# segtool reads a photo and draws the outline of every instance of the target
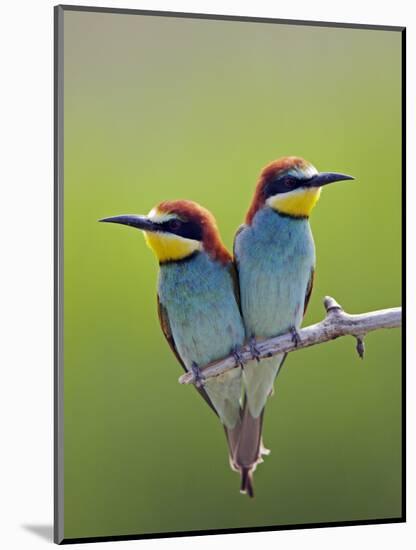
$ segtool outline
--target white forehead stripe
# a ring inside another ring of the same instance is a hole
[[[159,211],[157,208],[153,208],[148,214],[148,218],[152,221],[156,223],[162,223],[171,219],[177,218],[176,214],[171,213],[167,213]]]
[[[303,179],[308,179],[318,174],[317,170],[313,165],[309,164],[305,168],[301,168],[299,167],[293,168],[288,171],[288,175],[297,177]]]

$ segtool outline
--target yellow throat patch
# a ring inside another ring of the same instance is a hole
[[[308,217],[319,199],[322,188],[316,187],[314,188],[300,188],[287,193],[278,194],[268,198],[266,202],[273,209],[284,214],[296,217]]]
[[[145,231],[144,234],[145,240],[147,244],[153,251],[161,263],[169,261],[177,261],[185,258],[189,256],[194,252],[202,249],[202,243],[199,241],[185,238],[174,234],[161,232],[151,232]]]

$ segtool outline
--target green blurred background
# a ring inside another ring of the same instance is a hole
[[[358,360],[351,337],[292,354],[278,379],[275,396],[270,400],[265,417],[265,443],[273,452],[255,474],[256,497],[253,501],[239,494],[239,477],[229,469],[224,433],[214,416],[192,388],[176,383],[182,371],[160,332],[156,310],[157,263],[137,230],[96,223],[101,217],[126,213],[146,213],[161,199],[193,198],[214,212],[228,247],[250,201],[258,173],[267,162],[284,155],[302,155],[321,170],[352,173],[357,180],[326,188],[311,220],[317,248],[317,280],[305,324],[319,321],[324,313],[322,298],[329,293],[351,313],[401,305],[401,34],[395,32],[66,11],[64,21],[64,236],[65,255],[64,282],[64,428],[65,538],[389,518],[401,516],[401,335],[399,329],[368,335],[365,361]]]

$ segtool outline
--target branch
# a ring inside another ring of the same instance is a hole
[[[297,333],[298,339],[291,332],[267,340],[256,342],[256,347],[259,353],[259,358],[269,358],[280,353],[285,353],[295,351],[332,340],[342,336],[350,335],[356,338],[356,349],[359,356],[363,358],[365,349],[363,339],[367,333],[380,329],[398,328],[402,323],[402,312],[401,307],[381,310],[355,315],[346,314],[341,306],[331,297],[325,297],[324,304],[327,314],[324,320],[316,324],[300,329]],[[201,369],[200,374],[204,380],[218,376],[236,367],[242,367],[233,354],[220,360],[211,363]],[[253,359],[249,346],[244,346],[239,353],[243,364]],[[192,372],[187,372],[179,378],[179,383],[184,384],[196,383]]]

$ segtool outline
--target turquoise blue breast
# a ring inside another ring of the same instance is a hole
[[[304,300],[311,272],[315,264],[315,247],[308,220],[281,216],[269,207],[265,207],[256,214],[250,226],[244,226],[236,238],[235,253],[238,263],[242,310],[248,336],[263,338],[271,337],[286,332],[291,326],[299,327],[303,318]]]
[[[193,361],[202,366],[212,361],[228,355],[235,346],[243,344],[244,338],[244,329],[239,309],[236,302],[232,280],[227,267],[218,262],[213,261],[205,252],[200,252],[188,261],[169,263],[161,266],[159,277],[159,297],[161,302],[167,310],[173,337],[179,354],[189,369]]]

